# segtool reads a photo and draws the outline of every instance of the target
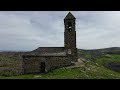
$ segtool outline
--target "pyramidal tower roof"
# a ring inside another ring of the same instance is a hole
[[[72,14],[70,11],[66,16],[65,19],[76,19]]]

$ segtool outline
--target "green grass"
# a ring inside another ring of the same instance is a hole
[[[75,68],[63,68],[54,70],[45,74],[39,75],[41,74],[36,75],[30,74],[32,75],[28,75],[14,76],[10,77],[0,76],[0,79],[120,79],[120,73],[115,72],[105,68],[105,67],[102,66],[98,64],[93,63],[89,61],[85,61],[84,66],[79,67]]]
[[[120,55],[115,54],[117,55],[115,55],[114,53],[113,56],[112,54],[110,58],[99,58],[95,61],[99,64],[102,65],[112,62],[120,62]]]
[[[114,55],[116,54],[112,55],[114,60],[115,61],[120,62],[120,55],[116,55],[118,54]]]
[[[0,79],[34,79],[34,75],[21,75],[19,76],[0,76]]]
[[[78,55],[81,56],[82,55],[86,60],[90,60],[92,55],[91,54],[90,52],[86,51],[81,51],[77,53],[79,54]],[[81,54],[81,55],[80,55],[80,54]]]
[[[120,55],[114,54],[112,54],[111,57],[105,58],[106,57],[96,58],[98,59],[94,62],[87,60],[89,61],[85,60],[84,63],[84,65],[76,68],[68,68],[66,67],[54,70],[45,74],[39,74],[35,75],[31,74],[27,75],[13,76],[0,76],[0,79],[120,79],[120,73],[110,70],[104,67],[103,64],[106,64],[110,62],[120,62]],[[13,73],[17,73],[18,69],[19,69],[20,63],[21,62],[17,61],[17,57],[13,58],[14,57],[2,56],[0,57],[1,63],[0,67],[2,68],[3,67],[7,67],[4,65],[8,65],[6,66],[9,67],[10,72]],[[81,53],[85,54],[86,60],[86,58],[89,59],[91,58],[91,53],[83,52]],[[2,64],[2,60],[4,60],[8,63],[7,64]],[[1,70],[0,73],[3,73],[4,70]],[[9,71],[5,71],[6,74]],[[16,69],[13,69],[14,68]]]

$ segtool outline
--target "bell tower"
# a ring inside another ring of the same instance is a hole
[[[67,51],[67,53],[71,59],[71,61],[72,61],[76,62],[77,60],[77,54],[76,41],[76,35],[75,24],[76,18],[69,12],[65,18],[64,19],[64,25],[65,29],[64,34],[64,46]]]

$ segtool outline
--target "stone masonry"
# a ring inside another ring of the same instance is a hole
[[[75,22],[76,18],[69,12],[65,18],[64,19],[64,24],[65,28],[64,35],[64,47],[40,47],[34,50],[29,53],[22,56],[23,60],[22,66],[23,70],[22,72],[23,74],[34,73],[43,73],[47,72],[56,68],[58,68],[71,65],[71,62],[77,62],[77,54],[76,41],[76,37]]]

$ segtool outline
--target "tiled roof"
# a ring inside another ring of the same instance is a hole
[[[36,49],[31,52],[31,54],[36,55],[49,56],[65,56],[66,54],[66,50],[65,52],[64,47],[40,47]]]

